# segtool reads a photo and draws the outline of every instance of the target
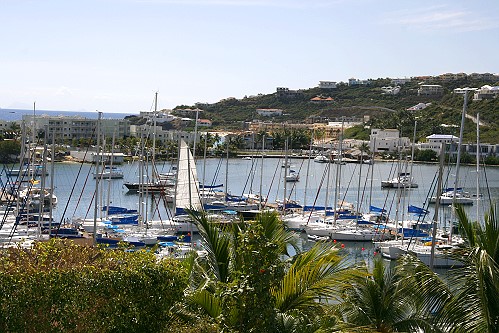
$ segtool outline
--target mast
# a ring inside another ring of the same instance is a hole
[[[286,177],[288,173],[288,152],[287,154],[288,148],[288,139],[286,136],[285,145],[285,153],[284,172],[284,176],[283,195],[284,196],[283,203],[283,209],[282,213],[284,216],[285,212],[287,199],[287,184]]]
[[[39,203],[38,233],[38,237],[41,238],[41,232],[42,232],[41,228],[42,218],[45,208],[45,197],[46,179],[46,175],[47,153],[47,139],[48,125],[44,125],[44,143],[43,147],[44,147],[42,155],[42,171],[40,188]]]
[[[94,206],[93,229],[93,245],[95,246],[97,242],[96,240],[97,226],[98,203],[98,195],[99,183],[100,177],[97,176],[95,183],[94,202]],[[100,151],[100,132],[101,120],[102,112],[98,112],[98,117],[96,129],[96,136],[97,140],[96,144],[97,152],[96,150],[95,171],[95,175],[99,175]]]
[[[333,220],[335,225],[336,225],[337,215],[337,207],[338,197],[339,187],[341,176],[342,153],[342,152],[344,124],[344,117],[342,117],[342,123],[340,135],[338,154],[339,158],[338,159],[338,163],[336,167],[336,177],[335,184],[334,201],[333,205],[334,215],[333,213],[334,218]],[[334,158],[333,161],[334,163]]]
[[[260,180],[259,197],[259,208],[261,211],[262,207],[262,203],[263,185],[263,178],[264,166],[263,162],[264,160],[265,142],[265,135],[263,135],[262,138],[262,145],[261,164]]]
[[[202,191],[203,191],[202,202],[203,208],[204,206],[204,205],[206,197],[205,189],[206,181],[206,165],[207,149],[207,145],[208,133],[207,131],[205,135],[204,146],[203,167],[203,175],[202,180],[203,184]]]
[[[429,266],[433,271],[435,251],[436,239],[436,234],[438,219],[438,213],[440,205],[440,197],[442,193],[443,171],[443,167],[445,151],[445,144],[441,143],[440,155],[439,160],[439,169],[437,185],[437,190],[435,206],[435,212],[433,220],[432,235],[432,240],[430,260]]]
[[[305,209],[306,205],[307,192],[308,184],[309,172],[310,168],[310,164],[312,152],[312,148],[314,140],[314,133],[312,132],[311,140],[310,142],[308,160],[307,165],[306,176],[304,192],[303,206]],[[305,210],[302,210],[302,215],[304,215],[305,214]]]
[[[461,121],[460,128],[460,132],[457,150],[456,172],[454,184],[453,195],[453,205],[455,205],[455,201],[458,184],[459,178],[460,161],[461,155],[461,149],[463,137],[464,125],[467,108],[468,92],[468,90],[465,90],[464,100]]]
[[[477,201],[476,208],[476,213],[477,220],[478,222],[479,212],[479,207],[478,200],[480,199],[479,178],[480,153],[479,126],[480,123],[479,118],[480,113],[477,113],[476,118],[476,135],[477,139],[476,148],[476,194]]]
[[[55,131],[53,131],[52,134],[52,140],[51,159],[50,180],[50,192],[51,196],[50,200],[49,221],[49,239],[51,235],[51,234],[53,214],[53,210],[54,206],[53,205],[54,186],[54,182],[55,160]]]
[[[228,172],[229,154],[229,139],[227,135],[226,137],[226,163],[225,182],[225,196],[226,202],[228,199],[229,192],[228,187]]]

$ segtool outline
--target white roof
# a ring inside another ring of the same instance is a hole
[[[432,134],[432,135],[425,137],[428,139],[447,139],[456,140],[459,138],[453,135],[437,134]]]

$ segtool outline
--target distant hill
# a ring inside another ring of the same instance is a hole
[[[438,97],[418,96],[417,92],[420,82],[414,80],[401,86],[400,92],[395,95],[383,94],[382,87],[390,86],[390,79],[369,80],[369,85],[350,86],[339,83],[336,89],[321,89],[317,87],[301,90],[295,97],[279,97],[277,93],[246,97],[241,99],[229,98],[213,104],[200,106],[204,111],[202,117],[212,120],[214,128],[241,129],[241,123],[257,119],[282,123],[304,123],[314,117],[333,120],[342,116],[355,117],[370,116],[367,125],[377,128],[397,128],[401,130],[402,135],[412,137],[414,121],[418,120],[417,135],[419,139],[434,133],[459,135],[459,127],[463,105],[463,95],[453,93],[454,88],[463,87],[480,87],[486,84],[497,85],[492,83],[465,79],[442,82],[423,82],[427,84],[441,84],[444,89],[444,94]],[[467,114],[473,117],[480,111],[480,120],[487,125],[480,128],[481,142],[499,143],[499,98],[474,102],[470,92]],[[471,119],[466,119],[464,141],[475,141],[476,126]],[[278,117],[264,117],[257,114],[256,110],[262,108],[283,109],[283,115]],[[427,108],[417,111],[406,111],[411,107],[419,103],[432,103]],[[358,129],[350,132],[355,136],[364,137],[368,134],[368,130]],[[314,103],[310,100],[317,96],[333,99],[325,103]]]

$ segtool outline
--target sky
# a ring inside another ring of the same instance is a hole
[[[54,110],[135,113],[154,109],[154,95],[158,91],[158,109],[171,108],[181,105],[192,105],[197,102],[212,103],[228,97],[242,98],[250,95],[274,93],[277,87],[305,89],[317,86],[320,81],[346,82],[350,78],[365,79],[406,77],[449,73],[499,73],[499,1],[424,0],[420,1],[404,0],[43,0],[0,0],[0,108],[31,109],[34,102],[39,110]]]

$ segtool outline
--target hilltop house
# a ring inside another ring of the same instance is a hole
[[[376,153],[387,152],[395,152],[401,149],[409,147],[410,143],[409,138],[405,137],[400,137],[399,130],[395,129],[387,129],[383,130],[379,129],[371,129],[370,139],[369,143],[369,147],[371,151]]]
[[[332,97],[327,97],[317,96],[310,99],[310,102],[316,104],[329,104],[335,101],[334,100]]]
[[[499,93],[499,86],[493,86],[485,85],[475,91],[474,95],[473,100],[478,101],[478,100],[491,99],[496,98]]]
[[[281,116],[283,112],[281,109],[256,109],[258,115],[269,117],[267,116]]]
[[[337,87],[337,83],[332,81],[319,81],[319,83],[318,87],[322,89],[336,89]]]
[[[442,86],[440,85],[428,85],[422,84],[424,85],[420,85],[420,87],[418,90],[418,95],[423,96],[442,96],[444,91]]]

